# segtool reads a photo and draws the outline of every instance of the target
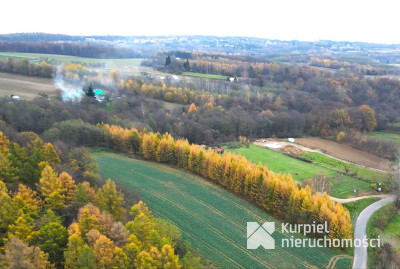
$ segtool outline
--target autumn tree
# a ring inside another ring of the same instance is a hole
[[[12,199],[8,193],[8,190],[4,182],[0,180],[0,230],[5,231],[6,231],[11,224],[14,223],[17,217],[18,210],[14,205]],[[0,239],[4,237],[5,235],[1,233],[0,234]]]
[[[48,162],[51,165],[55,165],[60,163],[60,161],[59,157],[54,148],[52,144],[51,143],[47,143],[44,147],[43,152],[44,161]]]
[[[337,110],[332,110],[330,113],[330,123],[331,127],[335,128],[339,130],[344,130],[349,127],[351,126],[351,121],[350,117],[347,112],[343,109],[335,109]]]
[[[320,173],[315,173],[313,177],[307,181],[306,185],[309,185],[312,191],[313,190],[315,192],[325,193],[324,192],[330,193],[331,183],[327,175],[322,172],[318,172]]]
[[[142,248],[142,244],[141,243],[134,234],[131,234],[128,239],[127,242],[127,243],[123,248],[123,249],[127,256],[130,264],[133,264],[138,254]]]
[[[14,269],[45,269],[52,268],[51,264],[48,260],[48,255],[35,246],[31,247],[26,243],[16,237],[12,237],[5,246],[5,254],[2,260],[7,268]]]
[[[0,154],[5,154],[9,152],[9,151],[8,147],[10,143],[9,139],[5,136],[3,132],[0,131]]]
[[[79,268],[79,258],[82,252],[82,249],[84,245],[84,243],[82,239],[79,235],[75,234],[73,234],[69,236],[66,250],[65,249],[64,254],[65,263],[64,265],[65,269],[72,269]]]
[[[59,180],[61,181],[62,189],[64,190],[63,194],[65,198],[66,202],[70,202],[73,197],[75,193],[76,187],[75,182],[69,174],[65,172],[62,172],[59,176]]]
[[[188,113],[193,113],[197,112],[197,108],[195,104],[193,103],[189,106]]]
[[[86,235],[86,240],[89,246],[92,247],[93,247],[95,243],[102,235],[97,229],[92,229],[87,232]]]
[[[179,263],[179,256],[174,254],[174,249],[168,244],[167,244],[163,246],[161,250],[161,261],[163,268],[174,269],[179,269],[182,267]]]
[[[90,150],[84,147],[78,147],[80,148],[75,148],[70,151],[68,155],[68,161],[70,166],[73,171],[78,173],[84,177],[89,177],[93,174],[97,173],[98,169],[98,167],[95,160],[91,154]]]
[[[100,212],[98,208],[90,204],[87,204],[79,210],[78,217],[78,219],[79,227],[83,237],[85,237],[87,232],[92,229],[102,230],[102,229],[99,223],[100,222],[99,217],[100,219]]]
[[[128,238],[129,234],[129,232],[121,222],[117,222],[115,223],[114,223],[110,231],[109,235],[111,239],[112,239],[116,246],[122,247],[126,242]]]
[[[96,264],[97,264],[99,268],[109,268],[112,266],[115,247],[112,241],[105,236],[103,234],[95,243],[93,248],[93,252],[96,258]]]
[[[27,243],[31,243],[35,241],[38,233],[35,229],[34,220],[30,217],[26,215],[24,215],[20,210],[19,214],[14,223],[9,225],[7,233],[8,233],[8,238],[11,239],[11,238],[16,236],[17,237],[21,240]]]
[[[13,196],[13,203],[16,207],[18,210],[22,210],[23,213],[26,214],[31,217],[37,217],[38,213],[42,207],[43,203],[41,199],[38,196],[36,191],[34,191],[22,184],[18,184],[18,190]]]
[[[0,178],[6,182],[14,182],[18,181],[19,177],[18,176],[18,172],[17,168],[13,167],[12,163],[7,157],[7,156],[0,154]]]
[[[122,193],[118,191],[117,190],[115,182],[110,179],[108,179],[101,189],[99,189],[97,193],[98,199],[98,203],[101,209],[104,210],[108,211],[110,213],[114,216],[116,220],[122,220],[125,211],[123,207],[124,198]]]
[[[63,188],[63,184],[58,176],[48,164],[43,170],[41,174],[41,177],[39,181],[38,188],[40,190],[41,194],[44,198],[46,206],[51,209],[59,209],[65,207],[65,193],[66,189]]]
[[[369,131],[373,131],[377,125],[375,117],[375,111],[367,105],[362,105],[358,108],[361,110],[363,118],[362,117],[362,121],[363,125],[362,126],[363,130]]]
[[[78,223],[74,222],[73,223],[72,222],[68,228],[68,235],[71,236],[75,234],[76,235],[80,236],[81,234],[80,228]]]
[[[149,253],[145,251],[141,251],[137,256],[134,263],[135,268],[140,269],[157,269],[157,261],[153,259]]]
[[[124,269],[128,269],[129,267],[129,260],[127,256],[121,248],[117,247],[115,247],[113,260],[112,263],[112,268]]]

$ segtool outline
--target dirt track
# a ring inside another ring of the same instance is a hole
[[[57,88],[53,84],[52,79],[25,76],[21,75],[17,75],[5,73],[0,73],[0,97],[9,96],[13,94],[19,96],[23,99],[30,100],[34,99],[35,97],[39,97],[39,93],[45,93],[50,96],[57,96],[58,92]]]
[[[337,143],[332,141],[316,138],[299,138],[295,141],[300,145],[314,149],[319,149],[328,154],[337,158],[361,165],[385,171],[392,171],[389,161],[385,159],[376,156],[353,148],[349,146]]]

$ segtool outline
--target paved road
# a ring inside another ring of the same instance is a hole
[[[366,236],[366,229],[368,221],[375,211],[379,209],[383,206],[387,204],[395,201],[396,196],[390,196],[390,197],[380,200],[372,204],[366,208],[362,211],[357,219],[354,234],[354,239],[358,239],[363,240]],[[353,269],[367,269],[367,259],[368,261],[367,252],[367,247],[355,247],[354,256]]]

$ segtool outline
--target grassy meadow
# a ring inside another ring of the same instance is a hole
[[[197,77],[204,78],[215,79],[226,80],[227,78],[227,76],[218,75],[210,74],[199,73],[191,72],[183,72],[182,75],[187,76]]]
[[[354,194],[353,190],[356,189],[358,194],[365,192],[371,191],[370,183],[339,173],[333,169],[331,169],[302,161],[288,156],[276,151],[254,145],[250,145],[249,148],[244,147],[233,149],[227,149],[227,151],[237,154],[241,154],[254,163],[258,163],[260,162],[271,170],[276,173],[290,173],[294,179],[300,182],[312,177],[315,173],[322,172],[326,174],[330,178],[331,186],[331,195],[338,198],[346,198]]]
[[[390,132],[386,131],[374,131],[376,132],[372,132],[368,133],[368,136],[382,139],[389,140],[394,142],[400,146],[400,134]]]

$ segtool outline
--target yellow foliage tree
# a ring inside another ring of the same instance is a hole
[[[97,239],[95,243],[93,248],[93,252],[96,258],[96,262],[98,266],[98,268],[111,268],[113,261],[113,259],[115,247],[113,243],[110,239],[103,235],[101,235],[99,239]]]
[[[188,113],[196,113],[197,112],[197,108],[195,104],[193,103],[189,106]]]
[[[46,206],[51,209],[59,209],[65,207],[65,189],[60,179],[50,166],[46,165],[41,173],[41,177],[39,181],[38,188],[40,190],[41,194],[44,198]]]

